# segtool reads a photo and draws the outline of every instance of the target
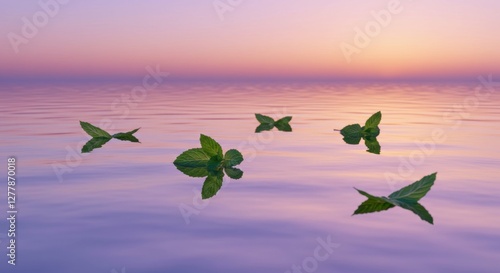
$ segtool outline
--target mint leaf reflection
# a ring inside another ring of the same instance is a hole
[[[367,152],[375,154],[380,154],[381,150],[381,147],[376,137],[364,137],[365,145],[368,149]]]
[[[270,124],[264,123],[266,124],[261,124],[256,128],[255,132],[258,133],[262,132],[263,131],[269,131],[273,129],[274,128],[274,124]]]
[[[363,139],[366,147],[368,148],[367,152],[370,153],[376,154],[380,154],[381,150],[381,146],[376,138],[377,137],[372,137],[366,136],[368,137],[354,136],[347,136],[343,138],[344,142],[350,145],[357,145],[360,143],[361,139]]]
[[[207,165],[206,167],[193,167],[179,166],[174,163],[177,169],[186,175],[192,177],[206,177],[202,189],[202,199],[207,199],[212,197],[216,195],[221,188],[223,182],[224,172],[230,178],[236,180],[240,179],[243,175],[243,171],[239,169],[232,167],[218,168],[220,169],[215,170],[211,168]]]
[[[409,210],[416,214],[418,216],[424,221],[428,222],[433,225],[433,218],[429,212],[427,211],[425,207],[418,203],[412,203],[398,202],[398,206],[404,209]]]
[[[88,153],[94,150],[95,149],[100,148],[110,140],[111,140],[111,138],[101,137],[94,137],[85,144],[82,148],[82,153]]]
[[[139,128],[132,131],[124,133],[118,133],[113,135],[112,137],[123,141],[138,142],[140,141],[133,135],[133,134],[139,130]]]
[[[388,210],[396,206],[411,211],[420,217],[424,221],[433,224],[433,218],[431,215],[418,201],[422,198],[429,192],[435,181],[437,173],[434,173],[423,178],[393,193],[387,197],[379,197],[371,195],[363,191],[356,189],[360,194],[368,198],[368,200],[364,201],[356,210],[353,215],[378,212]]]
[[[380,200],[369,198],[368,199],[360,205],[354,213],[354,215],[359,214],[363,214],[377,212],[384,211],[394,207],[394,205],[388,202]]]

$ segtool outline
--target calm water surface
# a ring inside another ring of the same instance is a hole
[[[237,272],[286,272],[296,265],[304,272],[377,272],[500,273],[500,183],[499,179],[500,93],[483,90],[477,98],[474,84],[164,84],[143,98],[130,96],[134,84],[1,86],[1,148],[3,160],[12,155],[18,159],[18,251],[16,267],[7,266],[7,221],[0,221],[0,244],[3,250],[0,265],[1,272],[99,273],[194,272],[214,273]],[[213,136],[226,150],[237,147],[246,159],[239,167],[245,172],[241,180],[224,179],[222,188],[216,196],[206,201],[200,199],[204,179],[185,176],[171,164],[182,151],[199,146],[199,133]],[[378,213],[351,216],[364,199],[353,187],[378,195],[388,194],[433,172],[439,173],[431,191],[420,201],[434,217],[433,226],[409,211],[397,208]],[[377,138],[382,146],[381,155],[367,153],[365,145],[347,145],[336,130],[353,123],[362,123],[376,111],[382,111],[381,135]],[[79,119],[108,128],[113,133],[142,127],[137,134],[141,144],[113,140],[88,155],[78,152],[89,138],[80,127]],[[293,115],[291,133],[275,131],[255,135],[255,112],[276,117]],[[329,241],[337,246],[327,253],[319,241]],[[0,199],[2,210],[7,211],[6,193]],[[2,167],[0,174],[6,178],[6,167]],[[311,258],[320,253],[321,261]]]

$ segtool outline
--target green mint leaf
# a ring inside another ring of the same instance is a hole
[[[255,132],[258,133],[262,132],[263,131],[268,131],[274,128],[274,124],[271,124],[264,123],[260,124],[256,129]]]
[[[290,132],[292,131],[292,127],[289,124],[289,123],[292,119],[291,115],[286,117],[282,118],[275,122],[275,127],[280,131],[286,132]]]
[[[284,122],[282,123],[275,123],[275,127],[280,131],[287,132],[292,132],[292,128],[288,123],[284,123]]]
[[[416,214],[423,220],[433,225],[433,219],[429,212],[421,205],[418,203],[408,203],[376,197],[371,196],[357,208],[353,215],[362,214],[372,213],[377,212],[388,210],[396,206],[400,207],[404,209],[409,210]]]
[[[240,164],[244,159],[243,160],[243,155],[238,151],[234,149],[232,149],[227,151],[224,157],[224,166],[227,167],[232,167]]]
[[[84,153],[88,153],[94,150],[95,149],[100,148],[110,140],[111,140],[111,138],[103,137],[95,137],[88,141],[82,148],[81,152]]]
[[[80,124],[82,128],[85,132],[91,136],[96,138],[99,137],[112,138],[112,136],[107,132],[89,123],[80,121]]]
[[[433,185],[435,181],[437,173],[432,174],[424,177],[420,180],[413,183],[389,195],[389,198],[405,202],[412,202],[416,203],[427,194]]]
[[[292,117],[291,116],[287,116],[276,121],[276,122],[270,117],[259,114],[255,114],[255,115],[257,119],[261,124],[256,128],[255,132],[258,133],[264,131],[268,131],[276,127],[278,130],[286,132],[291,132],[292,130],[291,125],[290,127],[289,123],[292,119]]]
[[[362,137],[362,135],[363,135],[361,126],[358,124],[351,124],[353,125],[349,125],[343,128],[340,132],[344,137],[353,138]]]
[[[138,129],[135,129],[131,131],[124,133],[125,134],[133,134],[137,132],[140,128],[136,128]]]
[[[215,174],[209,174],[209,175],[206,179],[203,185],[201,195],[202,193],[202,199],[207,199],[212,197],[216,195],[219,190],[221,189],[223,180],[223,173],[221,170],[220,173],[213,175]],[[222,175],[219,174],[222,173]]]
[[[205,167],[206,169],[209,159],[210,161],[210,156],[207,155],[202,148],[195,148],[186,151],[179,155],[174,162],[174,165],[178,166],[187,167]]]
[[[382,118],[382,114],[380,111],[374,114],[366,121],[365,126],[367,128],[373,128],[377,127],[380,123]]]
[[[238,151],[234,149],[227,151],[225,155],[222,155],[222,149],[216,141],[205,135],[200,135],[200,141],[203,148],[198,148],[187,150],[177,157],[174,163],[178,170],[191,177],[206,177],[201,193],[203,199],[207,199],[215,196],[222,186],[224,174],[225,171],[229,177],[233,179],[240,179],[243,175],[243,171],[232,167],[239,164],[244,160],[242,154]]]
[[[255,114],[256,119],[261,123],[264,124],[274,124],[274,119],[268,116],[267,116],[260,114]]]
[[[201,146],[203,150],[207,155],[211,157],[214,156],[220,156],[220,157],[222,161],[223,151],[219,143],[218,144],[215,140],[208,136],[201,134],[200,136],[200,140]]]
[[[209,171],[216,171],[220,170],[223,166],[223,162],[222,158],[217,155],[211,157],[207,164],[207,167]]]
[[[243,177],[243,171],[239,170],[241,169],[231,167],[227,167],[224,169],[226,174],[232,179],[237,180]]]
[[[363,136],[368,137],[377,137],[380,133],[380,128],[378,127],[362,127],[362,130]]]
[[[358,145],[360,142],[362,137],[360,136],[347,136],[342,139],[348,144],[353,145]]]

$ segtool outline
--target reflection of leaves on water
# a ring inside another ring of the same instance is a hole
[[[362,138],[365,142],[365,144],[368,149],[367,152],[375,154],[380,154],[381,148],[379,143],[376,138],[380,134],[380,130],[378,126],[380,124],[382,116],[381,112],[377,112],[368,119],[363,127],[359,124],[352,124],[344,127],[340,132],[344,137],[343,139],[347,144],[354,145],[358,145]]]
[[[410,203],[412,202],[407,203],[403,202],[399,202],[398,205],[400,207],[411,211],[421,218],[423,220],[432,224],[433,224],[433,218],[429,212],[422,205],[418,203]]]
[[[200,141],[202,148],[196,148],[185,151],[178,156],[174,162],[174,164],[179,171],[191,177],[207,177],[202,188],[202,199],[207,199],[215,196],[222,186],[224,172],[232,179],[240,179],[243,175],[243,171],[233,167],[243,162],[243,157],[241,153],[234,149],[229,150],[224,154],[221,146],[213,139],[202,134],[200,137]]]
[[[355,214],[363,214],[384,211],[394,207],[394,205],[384,200],[381,200],[372,198],[368,198],[367,200],[362,203],[354,213]]]
[[[139,128],[132,131],[124,133],[118,133],[113,135],[112,137],[123,141],[139,142],[139,141],[133,134],[139,130]]]
[[[104,130],[89,123],[80,121],[80,124],[83,130],[93,138],[87,142],[82,148],[82,153],[89,153],[95,149],[100,148],[109,141],[113,138],[118,139],[124,141],[136,142],[140,142],[133,134],[137,132],[140,128],[124,133],[119,133],[111,135]]]
[[[276,121],[275,122],[273,118],[260,114],[255,114],[256,118],[260,123],[260,125],[256,128],[255,133],[259,133],[263,131],[267,131],[272,130],[275,126],[279,131],[288,132],[292,132],[292,127],[288,123],[292,120],[292,116],[287,116]]]
[[[111,140],[111,138],[101,137],[95,137],[88,141],[83,147],[81,152],[84,153],[88,153],[94,150],[95,149],[100,148],[110,140]]]
[[[365,145],[368,149],[367,152],[375,154],[380,154],[381,150],[381,147],[376,137],[364,137]]]
[[[256,128],[255,132],[258,133],[262,132],[263,131],[269,131],[273,129],[274,128],[274,124],[261,124]]]
[[[430,213],[421,205],[417,202],[429,192],[435,181],[437,173],[434,173],[423,178],[391,194],[387,197],[379,197],[371,195],[363,191],[356,189],[360,194],[368,198],[368,200],[364,201],[356,210],[353,215],[378,212],[388,210],[396,206],[409,210],[416,214],[423,220],[433,225],[433,219]]]
[[[367,152],[375,154],[380,154],[381,150],[381,147],[376,137],[357,137],[347,136],[342,139],[348,144],[353,145],[357,145],[360,143],[361,139],[363,139],[366,147],[368,148]]]

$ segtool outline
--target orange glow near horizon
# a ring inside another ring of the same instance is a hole
[[[288,78],[375,78],[387,79],[410,78],[449,78],[474,77],[480,74],[500,73],[500,36],[495,35],[500,19],[495,12],[500,6],[498,2],[484,0],[486,6],[479,3],[454,3],[452,7],[445,1],[423,2],[400,1],[401,12],[392,15],[388,26],[380,26],[380,31],[371,38],[368,46],[361,48],[354,43],[356,27],[365,31],[367,24],[376,22],[371,12],[385,10],[391,1],[372,1],[368,3],[333,3],[323,0],[312,3],[279,0],[275,3],[262,3],[246,2],[225,15],[225,19],[221,21],[211,6],[178,3],[172,4],[157,2],[154,8],[133,4],[121,8],[115,13],[110,13],[115,7],[110,3],[102,4],[92,1],[79,7],[68,4],[47,25],[39,29],[37,36],[18,46],[19,52],[15,53],[8,38],[0,42],[0,77],[87,77],[113,75],[133,76],[142,74],[145,66],[159,65],[174,76],[183,77]],[[16,13],[6,14],[6,23],[0,29],[6,36],[10,33],[21,34],[22,22],[19,18],[32,14],[19,7]],[[341,48],[342,43],[357,47],[358,51],[347,58]]]

